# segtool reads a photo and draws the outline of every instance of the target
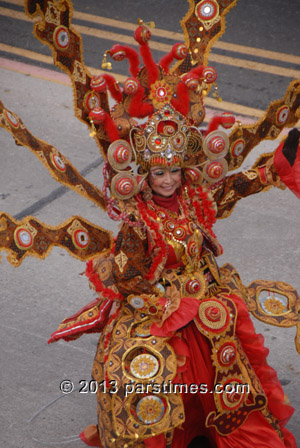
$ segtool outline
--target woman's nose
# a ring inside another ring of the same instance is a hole
[[[169,183],[171,180],[172,182],[172,177],[170,172],[168,171],[166,171],[165,174],[165,181]]]

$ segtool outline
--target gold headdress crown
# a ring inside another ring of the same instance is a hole
[[[202,149],[202,136],[198,129],[189,127],[186,118],[178,112],[169,104],[165,104],[162,108],[151,116],[144,128],[132,128],[130,135],[131,144],[135,151],[136,155],[136,163],[141,166],[143,170],[147,171],[152,166],[163,166],[178,165],[182,167],[190,164],[191,156],[196,156]],[[193,151],[192,143],[197,139],[197,152]]]

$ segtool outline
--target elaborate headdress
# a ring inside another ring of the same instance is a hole
[[[111,75],[105,74],[92,78],[90,84],[92,91],[91,98],[95,106],[89,112],[89,118],[94,128],[94,135],[101,135],[102,139],[111,141],[106,153],[107,162],[104,169],[106,179],[104,191],[108,202],[114,201],[114,198],[125,200],[135,195],[142,185],[144,176],[151,166],[163,166],[178,165],[186,170],[186,176],[191,182],[200,183],[204,178],[209,182],[216,182],[225,176],[227,171],[227,163],[224,158],[229,150],[229,141],[226,133],[216,130],[219,124],[227,128],[232,126],[235,120],[229,113],[213,120],[206,135],[197,128],[203,121],[205,116],[203,101],[210,84],[215,84],[217,73],[213,67],[205,67],[191,59],[189,50],[186,45],[178,43],[173,46],[171,51],[156,64],[153,59],[148,43],[151,36],[150,30],[141,21],[133,36],[140,46],[140,53],[144,63],[144,67],[139,67],[139,56],[136,50],[126,46],[116,45],[106,52],[103,65],[108,68],[107,56],[110,55],[114,60],[119,61],[125,58],[129,60],[131,76],[124,83],[122,89]],[[99,95],[104,92],[109,92],[115,103],[108,112],[99,106]],[[112,198],[108,198],[106,188],[109,184]],[[169,68],[174,59],[179,61],[174,68]],[[137,174],[133,168],[140,167]],[[211,20],[207,18],[207,23]]]

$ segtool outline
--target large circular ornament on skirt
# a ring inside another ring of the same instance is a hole
[[[204,276],[201,276],[196,274],[195,273],[194,278],[189,279],[185,284],[185,289],[184,294],[188,294],[188,295],[196,298],[200,298],[204,295],[206,288],[206,282]]]
[[[227,341],[218,349],[217,356],[219,364],[223,367],[228,367],[235,361],[237,352],[236,346],[234,342],[228,341]]]
[[[244,138],[238,138],[237,140],[232,143],[231,148],[231,152],[233,157],[237,157],[242,154],[243,151],[246,145],[246,142]]]
[[[70,42],[70,37],[68,29],[64,26],[60,25],[55,28],[55,29],[53,33],[53,40],[55,47],[59,50],[63,50],[63,51],[68,49]]]
[[[132,157],[132,150],[130,144],[125,140],[120,139],[113,142],[109,147],[107,153],[108,160],[111,166],[115,170],[122,170],[126,169],[129,165],[131,161]]]
[[[229,139],[226,133],[218,130],[211,132],[205,137],[203,149],[205,153],[210,160],[219,159],[223,157],[228,153],[229,145]]]
[[[159,369],[159,363],[157,359],[154,355],[147,353],[141,354],[134,357],[130,364],[130,371],[132,375],[136,378],[141,379],[149,379],[155,376]]]
[[[205,179],[206,180],[210,183],[215,183],[221,180],[226,176],[228,169],[228,165],[225,159],[221,159],[217,160],[209,161],[204,165],[203,171],[203,175]]]
[[[214,0],[202,0],[196,5],[195,9],[195,13],[197,17],[198,17],[200,21],[208,22],[214,19],[218,16],[219,12],[219,7],[218,3]]]
[[[134,196],[137,192],[138,187],[137,186],[137,182],[134,176],[130,174],[124,173],[120,173],[113,177],[111,184],[111,195],[119,199],[124,200],[128,199]]]
[[[288,106],[286,105],[279,107],[276,113],[276,124],[280,126],[284,125],[288,119],[290,110]]]
[[[240,407],[241,403],[246,399],[248,394],[247,390],[247,386],[240,380],[236,378],[227,379],[223,386],[223,391],[220,397],[220,400],[223,408],[229,410],[234,410]]]
[[[222,333],[228,326],[230,322],[230,317],[229,312],[224,304],[220,301],[216,299],[206,299],[201,301],[198,312],[200,320],[201,326],[206,330],[210,332]]]
[[[23,227],[19,227],[15,229],[14,234],[14,240],[18,248],[22,250],[26,250],[30,249],[33,245],[34,241],[32,234],[29,232],[27,228]]]
[[[145,424],[150,425],[159,422],[163,417],[166,411],[166,407],[162,399],[158,396],[153,395],[149,395],[144,397],[137,403],[136,410],[137,415],[141,422]]]

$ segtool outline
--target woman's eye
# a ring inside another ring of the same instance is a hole
[[[171,173],[178,173],[180,170],[180,168],[175,168],[171,170]]]
[[[165,173],[162,171],[157,171],[153,173],[155,176],[161,176]]]

